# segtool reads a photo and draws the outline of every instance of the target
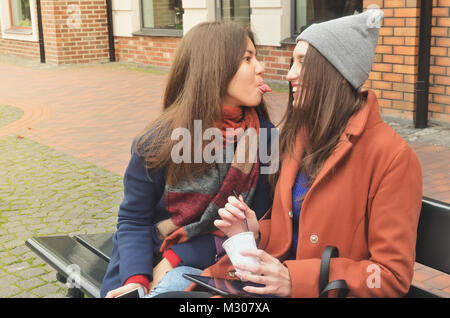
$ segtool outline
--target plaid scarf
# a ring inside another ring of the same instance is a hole
[[[233,191],[242,195],[246,204],[250,205],[254,195],[259,175],[258,141],[259,137],[259,120],[255,109],[250,107],[243,107],[243,120],[238,123],[234,120],[228,123],[226,118],[235,117],[236,110],[242,112],[239,107],[224,107],[223,114],[224,119],[222,123],[216,124],[224,133],[225,128],[233,128],[240,127],[245,129],[254,128],[257,134],[256,138],[252,138],[245,134],[238,138],[237,146],[231,164],[225,160],[221,163],[216,163],[202,175],[189,180],[184,180],[173,186],[166,185],[164,195],[165,207],[172,217],[158,223],[157,228],[160,239],[164,240],[160,251],[167,250],[173,245],[187,241],[194,237],[213,232],[217,236],[224,237],[223,233],[214,226],[213,221],[220,218],[218,209],[223,208],[228,201],[228,197],[233,195]],[[244,151],[246,161],[241,159]],[[235,143],[229,139],[225,141]],[[224,158],[227,152],[224,151]]]

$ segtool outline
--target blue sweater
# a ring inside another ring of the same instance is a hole
[[[161,259],[160,247],[162,242],[158,237],[154,227],[158,222],[172,216],[165,210],[163,197],[165,185],[165,177],[163,171],[146,171],[143,158],[134,153],[132,148],[131,158],[124,176],[124,198],[120,206],[118,217],[117,231],[113,236],[113,249],[110,261],[101,288],[101,297],[105,297],[106,293],[123,285],[128,278],[135,275],[145,275],[152,281],[153,268]],[[174,251],[181,259],[183,265],[195,267],[203,269],[215,263],[216,249],[213,235],[205,235],[177,245],[172,247]],[[268,175],[260,174],[252,204],[250,206],[260,219],[273,203],[268,182]],[[260,117],[260,128],[268,129],[267,140],[260,139],[260,144],[267,141],[267,148],[270,152],[272,142],[275,138],[276,131],[273,125],[268,119]],[[260,163],[260,168],[269,164]]]
[[[299,232],[299,220],[303,199],[300,200],[300,198],[305,196],[309,189],[307,186],[308,178],[303,172],[299,171],[294,185],[292,188],[292,199],[293,219],[292,217],[293,223],[293,234],[291,247],[290,252],[288,259],[292,260],[296,260],[296,253],[298,244]]]

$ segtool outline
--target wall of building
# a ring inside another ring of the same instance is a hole
[[[2,27],[0,24],[0,54],[9,54],[35,59],[39,59],[40,55],[39,47],[39,43],[35,41],[27,41],[8,39],[3,38],[1,33]]]
[[[285,81],[285,76],[290,66],[290,61],[294,47],[294,44],[281,44],[282,41],[291,36],[290,23],[290,19],[291,5],[290,1],[282,0],[273,1],[261,0],[251,1],[252,12],[251,15],[251,28],[255,35],[257,46],[259,60],[262,62],[265,69],[265,78],[277,81]]]
[[[53,64],[70,64],[109,61],[108,30],[107,21],[106,2],[101,0],[79,0],[75,1],[71,0],[41,0],[42,12],[43,28],[46,56],[47,62]]]
[[[380,30],[380,35],[378,44],[371,73],[365,87],[376,92],[383,114],[413,120],[415,103],[415,84],[417,80],[420,7],[420,0],[398,0],[394,1],[380,0],[364,0],[364,9],[371,5],[377,5],[383,10],[384,14]]]
[[[263,65],[265,70],[264,77],[267,79],[275,81],[286,81],[285,77],[290,67],[290,63],[292,55],[293,50],[295,46],[294,44],[288,45],[286,44],[279,47],[269,46],[257,46],[258,59]]]
[[[420,0],[364,0],[364,8],[376,6],[382,9],[385,15],[381,25],[379,42],[377,47],[372,71],[364,87],[376,91],[383,114],[412,120],[414,116],[415,100],[415,84],[417,80],[420,18]],[[102,0],[41,0],[46,57],[48,63],[56,64],[102,62],[109,62],[109,53],[106,3]],[[169,69],[181,38],[181,34],[177,36],[155,36],[141,31],[141,16],[139,0],[113,0],[113,20],[115,40],[116,60],[146,64],[165,69]],[[284,82],[289,66],[294,44],[281,44],[283,40],[290,37],[290,0],[251,0],[251,28],[255,33],[259,59],[265,67],[265,75],[266,79]],[[450,122],[450,0],[433,0],[432,40],[430,76],[429,115],[430,119],[446,122]],[[14,54],[39,59],[35,0],[31,0],[33,11],[33,28],[31,34],[19,35],[5,32],[9,22],[5,10],[6,1],[0,2],[0,53]],[[183,0],[183,35],[190,30],[195,24],[216,19],[215,0]],[[161,0],[154,0],[155,5]]]
[[[122,61],[146,64],[154,66],[158,68],[166,69],[170,68],[173,59],[179,42],[182,38],[171,37],[132,36],[134,37],[115,37],[116,61]]]
[[[374,90],[379,98],[379,102],[382,107],[382,114],[413,120],[415,107],[415,85],[417,81],[418,69],[419,35],[420,21],[420,0],[364,0],[365,9],[370,5],[377,5],[382,8],[385,14],[380,31],[380,37],[371,74],[365,87]],[[429,119],[444,122],[450,122],[450,4],[450,0],[433,0],[433,6],[430,77]]]
[[[431,119],[446,122],[450,122],[450,0],[433,0],[432,38],[431,42],[430,79],[429,112]]]
[[[52,64],[70,64],[109,61],[108,30],[107,23],[106,2],[102,0],[41,0],[41,10],[43,25],[43,33],[45,48],[46,62]],[[5,30],[5,25],[9,28],[9,5],[6,1],[2,1],[1,25],[3,29],[2,36],[0,40],[0,53],[6,53],[39,59],[40,55],[39,46],[36,0],[31,0],[32,22],[33,26],[30,35],[16,34]]]
[[[374,90],[379,99],[381,110],[384,115],[398,117],[413,120],[415,108],[415,85],[418,73],[419,32],[420,24],[420,0],[364,0],[363,4],[365,9],[371,6],[376,6],[382,9],[385,15],[381,24],[379,40],[372,70],[364,88]],[[444,122],[450,123],[450,0],[433,0],[432,38],[431,43],[429,113],[429,119]],[[258,46],[259,58],[263,61],[268,79],[284,81],[289,65],[294,45],[283,45],[279,46]]]
[[[116,61],[140,63],[151,65],[158,68],[166,69],[170,68],[172,60],[181,37],[155,36],[140,34],[141,26],[140,22],[141,18],[141,9],[139,1],[112,1],[115,42]],[[157,11],[163,7],[166,12],[169,5],[163,6],[161,0],[153,1],[154,7]],[[155,19],[155,23],[160,23],[158,19]]]

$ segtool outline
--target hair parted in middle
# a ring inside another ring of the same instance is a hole
[[[169,73],[163,101],[163,112],[157,119],[148,125],[138,138],[135,150],[144,158],[147,169],[165,169],[166,181],[170,186],[183,179],[190,178],[207,170],[212,164],[203,163],[174,163],[171,159],[171,150],[178,141],[170,139],[173,129],[180,128],[185,128],[189,130],[192,140],[191,144],[194,145],[194,120],[201,120],[203,129],[213,127],[215,121],[220,121],[222,116],[222,102],[227,93],[227,87],[239,68],[246,50],[248,37],[255,44],[253,33],[236,22],[228,21],[204,22],[195,26],[185,34],[179,45]],[[257,113],[268,118],[268,112],[262,99],[260,104],[256,108]]]
[[[281,123],[282,127],[280,135],[280,150],[281,158],[288,153],[294,152],[297,137],[301,131],[305,152],[303,158],[298,158],[302,163],[302,170],[308,176],[309,182],[307,186],[311,186],[318,175],[323,165],[338,145],[341,136],[351,116],[363,107],[366,103],[367,93],[356,90],[350,84],[322,54],[309,44],[299,78],[300,83],[295,101],[292,96],[292,87],[290,82],[288,107]],[[278,175],[269,176],[272,185],[276,183]]]

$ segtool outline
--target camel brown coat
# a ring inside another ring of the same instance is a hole
[[[381,119],[376,95],[369,90],[366,105],[350,119],[337,147],[325,164],[304,199],[299,220],[299,236],[296,260],[286,260],[292,240],[292,190],[303,153],[303,146],[299,138],[297,142],[296,155],[283,160],[280,177],[276,186],[274,200],[270,218],[260,221],[261,240],[258,247],[284,262],[289,271],[292,284],[292,297],[317,297],[319,293],[319,272],[321,255],[325,246],[330,245],[338,247],[340,256],[330,261],[330,281],[344,278],[350,290],[349,296],[364,297],[400,297],[407,292],[412,281],[418,221],[421,207],[422,191],[421,167],[416,155],[403,139]],[[230,278],[234,269],[226,255],[219,262],[205,270],[202,275]]]

